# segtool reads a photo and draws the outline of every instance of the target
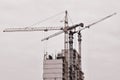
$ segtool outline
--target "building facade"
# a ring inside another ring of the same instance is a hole
[[[81,67],[81,57],[77,52],[76,50],[73,50],[73,55],[72,60],[73,58],[72,62],[73,60],[72,65],[72,69],[69,65],[70,63],[70,59],[69,55],[67,56],[65,56],[64,51],[63,49],[62,52],[58,54],[54,59],[53,56],[49,55],[48,54],[45,58],[44,56],[43,67],[43,80],[83,80],[84,78],[83,73]]]

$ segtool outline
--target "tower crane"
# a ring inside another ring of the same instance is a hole
[[[110,17],[111,17],[117,13],[114,13],[99,20],[95,22],[84,27],[83,28],[84,24],[82,23],[77,24],[70,26],[68,24],[68,19],[67,14],[68,14],[66,10],[65,13],[65,17],[64,24],[64,28],[63,26],[61,27],[62,26],[54,27],[31,27],[17,28],[7,28],[4,30],[2,31],[5,32],[20,32],[35,31],[46,31],[59,30],[63,30],[59,32],[58,32],[47,37],[42,39],[41,41],[47,40],[51,38],[60,34],[65,33],[64,38],[64,49],[68,49],[68,44],[67,46],[68,40],[68,35],[69,31],[70,31],[78,27],[79,26],[83,27],[79,30],[81,31],[87,28],[89,28],[94,25]]]
[[[83,26],[83,23],[76,24],[71,26],[68,25],[68,13],[69,12],[65,11],[65,15],[64,26],[52,27],[31,27],[17,28],[7,28],[4,30],[2,31],[5,32],[23,32],[36,31],[48,31],[59,30],[63,30],[58,33],[54,33],[56,34],[50,36],[46,38],[41,40],[41,41],[48,40],[50,38],[55,36],[56,35],[63,33],[65,33],[64,36],[64,49],[67,50],[68,48],[68,31],[74,29],[79,26]]]
[[[61,34],[64,33],[64,52],[65,56],[69,55],[70,57],[69,61],[69,65],[68,66],[70,70],[69,69],[69,74],[70,78],[67,79],[70,80],[75,80],[74,78],[73,69],[74,71],[73,64],[74,64],[73,59],[73,36],[76,32],[78,35],[78,51],[80,52],[78,52],[80,56],[80,64],[79,69],[80,67],[81,76],[79,77],[83,77],[83,75],[81,67],[81,31],[86,30],[84,29],[89,28],[94,25],[111,17],[117,14],[115,13],[114,13],[103,18],[93,23],[86,26],[85,27],[83,23],[76,24],[71,26],[68,25],[68,22],[67,11],[65,11],[65,15],[64,26],[56,27],[33,27],[17,28],[8,28],[2,31],[5,32],[21,32],[26,31],[24,32],[31,31],[45,31],[58,30],[62,30],[58,32],[47,37],[42,39],[41,41],[47,40],[51,38]],[[78,27],[80,26],[80,29],[76,31],[73,31],[73,29],[76,29]],[[79,79],[82,80],[83,80],[83,78]],[[68,47],[69,45],[69,49]]]
[[[84,25],[85,24],[81,23],[81,26],[84,28],[80,29],[80,31],[85,30],[83,29],[89,28],[94,25],[104,20],[113,16],[117,14],[118,13],[114,13],[112,14],[107,16],[99,20],[88,25],[84,27],[83,27]],[[47,40],[62,33],[64,33],[64,30],[66,30],[66,28],[63,28],[65,29],[61,32],[61,31],[57,33],[51,35],[47,37],[42,39],[41,41]],[[70,30],[68,27],[67,31],[70,31],[71,29],[72,28],[72,29],[77,28],[75,26],[77,25],[74,25],[74,26],[70,28]]]

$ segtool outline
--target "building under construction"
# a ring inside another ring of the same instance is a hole
[[[45,55],[43,63],[43,80],[69,80],[67,79],[71,80],[75,79],[73,80],[82,80],[84,79],[83,74],[82,70],[81,72],[81,68],[80,65],[81,67],[80,61],[81,63],[80,58],[81,58],[77,51],[75,50],[73,50],[73,70],[71,73],[72,67],[70,68],[68,64],[71,64],[67,62],[69,62],[69,58],[71,57],[65,56],[64,51],[64,49],[62,52],[57,54],[58,55],[53,58],[53,56],[49,55]]]
[[[49,55],[45,55],[43,63],[43,80],[84,80],[84,73],[82,72],[81,59],[81,31],[87,28],[88,28],[93,25],[97,24],[97,23],[102,21],[116,14],[116,13],[113,14],[103,18],[87,26],[83,26],[85,25],[82,23],[78,24],[68,27],[68,24],[67,13],[66,11],[65,22],[64,20],[65,26],[63,30],[65,34],[64,41],[64,50],[62,50],[62,52],[58,54],[54,59],[53,56]],[[78,38],[78,50],[74,49],[73,46],[74,40],[73,35],[76,34],[77,32]],[[59,34],[60,33],[56,34],[55,34],[44,39],[42,40],[46,40]],[[78,27],[79,25],[79,30],[77,31],[72,30]]]
[[[52,56],[47,54],[44,55],[43,66],[43,80],[84,80],[84,73],[82,72],[81,61],[81,31],[82,31],[87,28],[89,28],[94,25],[112,16],[116,14],[117,13],[114,13],[99,20],[93,23],[86,26],[85,27],[83,23],[76,24],[71,26],[68,25],[68,21],[67,12],[66,10],[65,14],[64,27],[33,27],[17,28],[8,28],[3,31],[4,32],[18,32],[27,31],[25,32],[30,31],[41,31],[58,30],[62,30],[59,32],[54,34],[47,37],[41,40],[43,41],[58,35],[62,33],[64,33],[64,49],[60,52],[62,53],[58,53],[56,56]],[[78,38],[77,37],[78,41],[78,50],[73,48],[74,40],[73,41],[74,34],[77,34]],[[79,28],[77,31],[76,28]]]
[[[64,50],[61,51],[61,53],[58,53],[57,56],[56,55],[54,59],[53,56],[49,55],[45,55],[43,63],[43,80],[82,80],[84,79],[83,74],[81,67],[81,35],[79,30],[78,32],[78,46],[79,44],[78,51],[80,52],[77,52],[77,50],[73,48],[73,36],[76,32],[77,34],[77,31],[73,31],[73,29],[74,29],[79,26],[79,27],[83,27],[84,26],[83,23],[77,24],[69,27],[68,24],[67,10],[66,13],[64,22],[65,26],[63,32],[64,30]],[[51,38],[52,37],[48,37],[44,39],[43,40]],[[56,36],[56,34],[55,34],[52,36]]]

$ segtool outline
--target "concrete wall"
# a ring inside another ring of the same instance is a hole
[[[61,59],[56,59],[54,60],[44,60],[43,65],[43,79],[46,80],[62,80],[63,76],[63,60]]]

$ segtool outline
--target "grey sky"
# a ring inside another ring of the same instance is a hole
[[[119,23],[120,17],[120,4],[119,6],[120,1],[118,0],[0,0],[0,54],[0,80],[42,80],[42,61],[45,48],[46,48],[45,43],[40,41],[44,36],[49,34],[50,33],[45,34],[44,32],[34,32],[8,33],[4,33],[1,31],[5,28],[10,27],[24,27],[29,26],[35,23],[53,15],[57,13],[62,12],[66,10],[68,10],[70,16],[73,22],[73,23],[77,23],[84,22],[85,24],[86,25],[91,23],[99,19],[111,14],[115,12],[119,13],[118,14],[100,23],[93,26],[89,29],[82,32],[82,62],[83,70],[85,74],[85,80],[120,80],[120,47],[120,21]],[[60,35],[56,37],[51,39],[47,42],[47,50],[52,54],[59,52],[60,52],[63,47],[63,35]],[[37,25],[37,27],[44,26],[58,26],[64,24],[59,22],[60,21],[64,18],[64,14],[60,15],[60,16],[41,24]]]

